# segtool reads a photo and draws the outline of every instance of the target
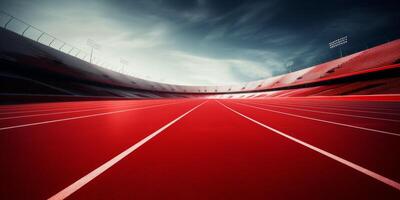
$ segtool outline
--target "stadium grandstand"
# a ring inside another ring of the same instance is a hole
[[[190,86],[166,84],[142,79],[101,67],[43,44],[2,28],[1,35],[2,68],[1,73],[1,95],[5,98],[16,101],[28,99],[19,97],[52,96],[59,100],[56,96],[75,97],[128,98],[208,98],[247,98],[311,96],[354,95],[365,94],[399,94],[400,90],[399,84],[400,40],[396,40],[359,52],[321,64],[286,74],[251,82],[233,85],[209,86]]]

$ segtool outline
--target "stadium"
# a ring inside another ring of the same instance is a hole
[[[11,7],[1,13],[0,44],[0,155],[0,199],[400,199],[400,42],[398,28],[399,14],[387,15],[383,24],[392,24],[391,35],[361,48],[352,43],[354,36],[340,33],[323,40],[326,50],[335,56],[314,53],[322,51],[316,47],[308,56],[298,54],[301,59],[316,58],[300,67],[288,69],[296,65],[296,59],[285,66],[285,70],[265,76],[224,83],[224,78],[203,84],[187,81],[194,73],[175,71],[173,67],[165,69],[170,61],[157,59],[158,52],[154,52],[154,59],[167,63],[159,72],[163,78],[162,70],[171,71],[183,80],[167,81],[135,74],[139,69],[128,66],[134,61],[122,59],[116,64],[109,63],[110,59],[100,54],[104,47],[97,40],[87,39],[87,49],[83,49],[31,23],[22,13]],[[222,57],[203,59],[174,51],[170,55],[181,59],[172,62],[190,66],[207,60],[210,66],[222,62]],[[253,4],[246,2],[223,14],[228,17]],[[258,1],[249,13],[264,13],[268,6]],[[233,65],[245,63],[244,68],[252,63],[234,59],[226,61]],[[194,24],[204,18],[191,16],[187,20]],[[208,1],[197,1],[196,7],[206,8]],[[223,71],[205,70],[212,78]],[[251,17],[264,15],[244,15],[243,21]],[[221,50],[207,46],[205,51]],[[181,61],[189,58],[193,59],[191,63]],[[392,10],[378,7],[387,13]],[[267,58],[271,60],[274,54],[270,53]],[[1,6],[13,4],[5,1]],[[133,5],[140,7],[139,1]],[[160,2],[159,7],[167,6]],[[145,52],[147,47],[138,50]]]

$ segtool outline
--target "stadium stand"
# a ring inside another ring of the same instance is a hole
[[[400,46],[400,39],[390,42],[334,60],[297,71],[261,80],[234,85],[212,86],[188,86],[160,83],[142,79],[110,70],[93,64],[10,31],[2,28],[0,32],[0,62],[2,66],[0,73],[0,92],[3,97],[16,95],[17,99],[24,95],[55,95],[81,97],[153,98],[178,98],[182,97],[201,98],[254,98],[277,97],[322,96],[360,94],[399,94]]]

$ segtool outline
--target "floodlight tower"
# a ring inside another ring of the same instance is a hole
[[[339,47],[340,58],[341,57],[343,56],[341,46],[342,46],[347,43],[347,36],[343,36],[345,37],[342,37],[331,42],[329,42],[329,46],[331,50],[332,49],[338,47]]]
[[[101,49],[101,46],[93,40],[89,39],[87,41],[87,45],[91,47],[90,62],[91,63],[92,63],[93,53],[94,49],[99,50]]]
[[[128,65],[129,62],[127,60],[120,58],[120,62],[122,66],[122,67],[120,72],[123,73],[124,71],[125,66]]]

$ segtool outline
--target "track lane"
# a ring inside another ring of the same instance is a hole
[[[28,119],[22,118],[11,119],[1,120],[0,121],[6,125],[0,128],[0,132],[6,130],[24,127],[40,125],[52,123],[65,122],[63,121],[76,120],[86,118],[96,117],[106,115],[114,114],[118,113],[129,112],[137,110],[148,109],[158,107],[166,106],[175,104],[184,103],[184,101],[174,101],[176,102],[160,104],[143,106],[131,106],[124,108],[112,107],[102,111],[89,111],[61,113],[61,114],[42,115],[34,117]]]
[[[107,100],[89,100],[75,101],[53,102],[47,102],[29,103],[25,104],[7,105],[0,105],[0,111],[13,111],[11,110],[19,111],[28,110],[47,109],[52,108],[57,109],[55,108],[60,108],[60,106],[65,107],[88,106],[95,104],[105,104],[105,105],[109,104],[128,103],[132,101],[133,100],[138,100],[144,102],[158,102],[166,100],[164,99],[123,99],[113,100],[109,99]]]
[[[81,107],[90,106],[94,104],[109,104],[114,102],[112,101],[75,101],[73,102],[53,102],[33,103],[28,104],[10,105],[0,105],[0,114],[8,112],[13,112],[17,113],[27,111],[33,111],[45,109],[53,109],[68,108]]]
[[[155,137],[169,127],[202,105],[208,101],[206,101],[199,104],[178,117],[173,120],[159,129],[149,135],[130,147],[110,160],[105,163],[89,173],[72,184],[62,190],[56,194],[49,198],[49,200],[55,200],[64,199],[68,197],[75,192],[97,177],[130,154],[150,140]]]
[[[222,105],[233,112],[245,118],[246,119],[251,121],[269,130],[303,146],[321,154],[330,158],[347,166],[381,182],[391,187],[392,187],[398,191],[400,191],[400,183],[397,182],[387,177],[381,175],[377,173],[358,165],[350,161],[344,159],[338,156],[317,147],[298,139],[291,136],[283,132],[273,128],[260,122],[241,113],[219,102]]]
[[[194,106],[198,104],[204,100],[194,100],[185,103],[134,111],[68,121],[37,126],[26,127],[2,131],[0,135],[0,161],[2,165],[0,172],[0,194],[2,199],[46,199],[88,172],[116,155],[128,147],[137,142]]]
[[[277,102],[272,103],[268,101],[244,101],[242,102],[247,102],[252,103],[250,102],[255,102],[263,104],[273,105],[280,106],[291,107],[295,108],[313,110],[327,112],[343,114],[348,115],[353,115],[369,117],[374,118],[379,118],[393,120],[400,120],[400,115],[397,115],[397,113],[377,112],[372,112],[364,110],[357,110],[357,111],[346,109],[339,109],[331,108],[324,106],[319,106],[313,105],[315,106],[309,106],[301,104],[295,104],[288,102],[283,103],[281,102],[277,103]]]
[[[24,118],[28,118],[44,116],[50,115],[65,114],[71,113],[84,112],[101,110],[114,109],[123,108],[134,107],[135,105],[126,105],[113,106],[109,105],[111,106],[104,106],[98,107],[100,106],[89,108],[82,108],[64,111],[56,111],[43,113],[37,114],[31,114],[15,116],[7,117],[0,117],[0,120],[7,120]],[[140,105],[136,105],[137,106],[139,106]]]
[[[392,199],[399,197],[400,193],[395,189],[384,184],[353,169],[280,136],[239,116],[215,102],[209,102],[167,129],[160,135],[147,143],[141,148],[121,161],[72,195],[70,199],[267,199],[299,199],[303,198],[312,199],[350,199],[354,198],[371,199],[383,198]]]
[[[89,103],[84,101],[80,102],[73,102],[74,104],[73,106],[68,104],[73,104],[70,101],[67,105],[66,103],[52,103],[53,106],[49,108],[44,107],[42,108],[25,108],[28,106],[22,105],[22,110],[4,112],[0,113],[0,118],[9,117],[15,117],[28,115],[43,114],[61,112],[73,111],[83,109],[91,109],[104,108],[118,106],[126,106],[133,105],[137,104],[133,101],[125,101],[117,100],[119,101],[109,102],[98,102],[94,101]],[[157,100],[148,100],[146,101],[136,101],[143,105],[157,104],[158,103],[163,101]],[[78,103],[82,103],[84,105],[76,104]]]
[[[400,159],[398,155],[400,154],[400,137],[393,136],[385,134],[371,132],[363,130],[310,120],[269,111],[265,110],[261,107],[257,108],[251,105],[239,104],[234,101],[221,101],[225,104],[243,114],[274,128],[289,134],[290,136],[294,137],[339,156],[378,173],[391,178],[396,181],[400,181],[400,174],[398,170],[400,166]]]
[[[290,107],[280,106],[271,105],[267,103],[262,104],[258,103],[248,102],[247,105],[251,105],[264,108],[275,111],[280,112],[297,115],[308,118],[312,119],[312,118],[320,120],[324,120],[328,122],[339,123],[345,125],[354,126],[354,128],[366,129],[370,129],[371,131],[378,132],[384,131],[391,135],[400,136],[400,126],[397,126],[400,122],[395,120],[381,120],[369,118],[356,117],[352,115],[346,115],[348,114],[343,115],[333,114],[327,112],[315,110],[310,110],[294,108]]]
[[[305,99],[299,99],[301,100],[290,98],[278,98],[274,99],[254,99],[254,101],[259,101],[261,102],[266,101],[270,101],[274,103],[279,103],[283,100],[286,104],[290,104],[316,107],[328,109],[347,110],[353,112],[363,112],[367,113],[386,114],[390,114],[398,116],[397,110],[400,109],[400,105],[396,102],[392,102],[368,101],[362,101],[336,100],[338,99],[333,100],[329,100],[316,98],[304,100]],[[376,107],[371,107],[373,105]]]
[[[316,107],[312,109],[306,109],[305,107],[288,104],[273,104],[269,103],[267,104],[251,102],[247,102],[250,103],[252,103],[260,105],[267,105],[271,107],[282,108],[284,108],[294,110],[311,112],[318,113],[326,114],[331,115],[344,116],[356,118],[371,119],[371,120],[386,121],[395,122],[399,123],[400,121],[400,119],[392,119],[385,117],[380,117],[363,115],[353,114],[349,114],[345,113],[328,111],[322,108],[316,108]]]

